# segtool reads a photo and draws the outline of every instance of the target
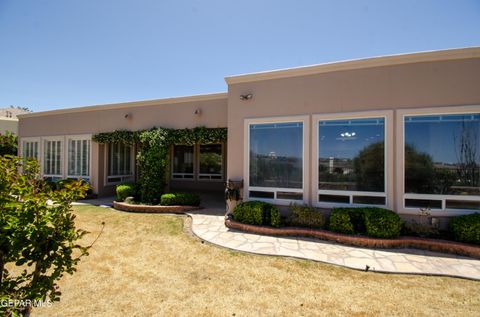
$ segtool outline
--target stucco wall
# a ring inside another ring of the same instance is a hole
[[[181,102],[174,100],[170,103],[165,103],[165,100],[159,100],[159,105],[154,102],[136,102],[131,104],[109,105],[94,107],[84,110],[76,110],[56,111],[48,113],[31,114],[19,119],[19,138],[36,137],[82,135],[91,135],[102,132],[110,132],[123,129],[132,131],[160,127],[173,128],[177,129],[204,126],[212,128],[227,126],[227,101],[226,94],[218,94],[213,96],[187,97],[187,99],[197,99],[192,101]],[[100,195],[110,195],[114,193],[115,185],[109,185],[105,183],[105,146],[92,142],[91,165],[91,181],[96,193]],[[221,189],[223,185],[214,184],[213,188]],[[200,110],[200,114],[195,114],[195,110]]]
[[[18,134],[18,121],[17,119],[9,118],[1,118],[0,116],[0,134],[1,134],[5,135],[7,131],[12,133],[16,135]]]
[[[249,118],[353,112],[380,110],[466,105],[474,105],[480,112],[480,58],[427,62],[351,70],[336,71],[312,75],[229,84],[228,93],[228,125],[229,129],[228,142],[228,169],[227,178],[237,180],[246,178],[243,172],[244,162],[244,119]],[[253,94],[252,100],[241,100],[239,95],[249,93]],[[393,122],[396,122],[396,115],[393,111]],[[394,144],[397,136],[393,134]],[[314,138],[310,135],[310,142]],[[392,175],[395,171],[389,171]]]
[[[148,129],[153,127],[180,128],[190,128],[198,126],[215,127],[227,127],[227,101],[225,97],[221,99],[167,104],[140,106],[133,105],[128,108],[104,110],[97,108],[91,111],[75,112],[69,112],[62,114],[54,114],[35,117],[21,118],[19,124],[19,135],[23,137],[86,134],[93,134],[101,132],[109,132],[122,129],[129,130],[135,130]],[[194,115],[195,109],[201,109],[201,115]]]

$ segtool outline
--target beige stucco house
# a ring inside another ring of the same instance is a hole
[[[116,184],[135,178],[135,148],[120,144],[99,145],[90,139],[96,133],[118,130],[140,130],[154,127],[191,128],[199,126],[228,128],[228,141],[224,144],[186,146],[178,145],[172,147],[170,185],[173,189],[222,190],[225,179],[243,180],[243,197],[286,205],[295,202],[324,207],[359,205],[383,206],[404,214],[415,214],[427,207],[440,217],[480,211],[480,48],[466,48],[372,58],[226,77],[229,92],[205,95],[85,107],[19,115],[20,154],[38,158],[45,176],[54,179],[76,177],[88,179],[100,195],[111,194]],[[207,156],[215,162],[204,162]]]

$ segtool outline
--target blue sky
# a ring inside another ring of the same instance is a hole
[[[12,105],[25,106],[37,111],[85,105],[159,98],[225,91],[226,87],[223,76],[373,56],[460,47],[480,46],[480,1],[443,0],[403,1],[342,1],[220,0],[216,1],[200,0],[196,1],[110,0],[0,0],[0,107]]]

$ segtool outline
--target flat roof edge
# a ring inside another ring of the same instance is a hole
[[[413,63],[428,62],[447,60],[465,59],[474,58],[480,58],[480,47],[469,47],[465,48],[461,48],[440,50],[419,52],[372,57],[321,64],[315,65],[290,68],[261,72],[236,75],[224,77],[228,85],[232,84],[293,77],[311,75],[329,72],[388,66]]]
[[[226,91],[221,93],[217,93],[197,95],[167,98],[148,100],[117,103],[95,105],[53,110],[47,111],[27,113],[17,115],[17,118],[21,119],[26,118],[54,115],[92,111],[99,110],[106,110],[121,109],[133,107],[151,106],[189,102],[196,102],[212,100],[227,99],[227,95]]]

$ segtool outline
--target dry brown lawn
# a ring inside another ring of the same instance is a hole
[[[81,262],[75,275],[65,277],[61,282],[62,300],[51,307],[34,308],[33,316],[273,316],[370,316],[374,315],[391,316],[480,316],[480,282],[444,277],[367,273],[315,262],[295,259],[244,254],[217,247],[200,241],[183,230],[185,217],[147,214],[131,214],[98,207],[80,206],[75,208],[78,226],[92,232],[85,240],[90,243],[99,231],[101,222],[106,221],[105,231],[91,250],[90,255]]]

